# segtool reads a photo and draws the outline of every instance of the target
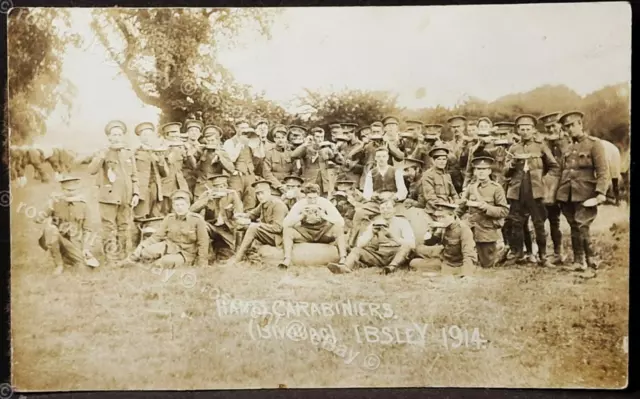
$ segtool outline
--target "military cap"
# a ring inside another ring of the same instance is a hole
[[[337,141],[350,141],[350,137],[344,134],[339,134],[334,137],[334,139]]]
[[[467,119],[467,126],[477,126],[478,124],[478,120],[473,119],[469,119],[468,121]]]
[[[277,124],[272,130],[272,134],[274,135],[279,132],[281,132],[285,134],[287,133],[287,127],[281,124]]]
[[[488,123],[492,126],[493,126],[493,123],[490,118],[486,117],[482,117],[478,119],[478,123],[481,123],[479,122],[484,121]]]
[[[440,124],[426,124],[423,126],[427,129],[436,129],[441,130],[444,126]]]
[[[490,168],[493,164],[495,160],[492,157],[488,156],[480,155],[482,156],[477,156],[472,159],[472,164],[474,168]]]
[[[341,127],[344,128],[350,128],[355,129],[359,126],[356,123],[348,122],[344,123],[341,123]]]
[[[514,123],[516,126],[523,125],[531,125],[535,126],[537,123],[537,119],[535,116],[528,114],[523,114],[515,118]]]
[[[369,137],[369,139],[374,140],[383,140],[384,137],[382,133],[376,132],[377,133],[372,133]]]
[[[447,123],[450,124],[452,124],[454,121],[459,120],[463,122],[465,122],[468,120],[463,116],[459,115],[455,115],[447,119]]]
[[[160,128],[162,135],[166,136],[170,133],[180,133],[181,127],[182,127],[182,123],[178,122],[170,122],[162,125]]]
[[[265,180],[259,180],[255,182],[250,185],[255,189],[256,192],[260,192],[264,191],[271,192],[271,184],[269,181]]]
[[[297,185],[301,185],[304,183],[304,179],[298,176],[292,175],[290,175],[283,178],[283,181],[286,185],[286,183],[296,181],[294,182],[300,183]]]
[[[378,121],[373,122],[370,126],[371,128],[376,127],[380,127],[382,128],[384,126],[382,122]]]
[[[407,132],[403,132],[398,135],[402,138],[416,139],[416,137],[413,131],[405,131]]]
[[[336,185],[341,184],[355,185],[356,183],[355,181],[346,179],[347,178],[342,178],[344,179],[339,179],[336,181]]]
[[[342,128],[342,124],[338,123],[332,123],[329,125],[329,129],[337,129]]]
[[[246,119],[242,118],[235,121],[234,124],[235,127],[239,127],[240,125],[245,124],[250,125],[250,124]]]
[[[257,135],[257,134],[254,128],[250,127],[249,127],[242,129],[241,134],[246,135]]]
[[[143,130],[151,130],[155,131],[155,126],[153,123],[149,122],[143,122],[135,126],[134,130],[135,134],[139,136]]]
[[[335,144],[330,141],[324,141],[320,143],[320,148],[328,147],[330,148]]]
[[[308,130],[305,128],[301,126],[295,125],[290,125],[289,128],[289,132],[297,131],[300,133],[307,134]]]
[[[498,128],[499,129],[514,129],[512,128],[516,125],[513,122],[503,121],[499,122],[496,122],[494,126]]]
[[[566,113],[561,116],[560,117],[558,121],[564,126],[577,120],[582,120],[584,116],[583,112],[577,111],[571,111]]]
[[[558,112],[554,112],[541,116],[538,120],[538,122],[546,126],[555,123],[559,121],[559,118],[562,113],[561,111],[556,111]]]
[[[361,133],[366,130],[371,130],[371,126],[363,126],[358,129],[357,128],[357,133]]]
[[[108,135],[110,134],[112,129],[118,127],[122,129],[124,134],[126,134],[127,130],[126,124],[123,122],[119,120],[111,120],[105,127],[105,134]]]
[[[448,156],[448,155],[450,151],[446,146],[438,145],[437,145],[429,151],[428,155],[434,159],[441,156]]]
[[[321,127],[313,127],[310,131],[312,134],[317,132],[321,132],[321,133],[325,134],[324,128],[323,130]]]
[[[212,184],[216,184],[224,182],[227,182],[229,178],[229,176],[224,174],[213,174],[211,175],[206,179],[212,182]]]
[[[421,160],[409,157],[408,157],[404,159],[404,169],[407,169],[413,167],[418,167],[420,168],[424,166],[424,162]]]
[[[201,132],[204,127],[204,123],[202,121],[194,119],[188,119],[190,120],[186,120],[184,126],[185,131],[192,127],[198,127]]]
[[[222,128],[221,130],[218,126],[212,125],[208,125],[204,127],[203,132],[203,136],[206,137],[210,137],[217,134],[217,135],[221,135],[222,133]]]
[[[262,117],[257,117],[253,126],[257,128],[258,125],[262,124],[266,124],[268,125],[269,123],[267,119]]]
[[[382,124],[386,126],[386,125],[391,124],[399,124],[399,119],[394,116],[386,116],[388,117],[384,117],[382,121]]]
[[[188,201],[189,203],[191,200],[191,194],[190,192],[186,190],[178,189],[171,194],[171,198],[174,202],[177,199],[184,199]]]

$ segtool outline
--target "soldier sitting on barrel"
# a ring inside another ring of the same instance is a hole
[[[352,250],[343,263],[331,263],[327,266],[331,272],[335,274],[349,273],[361,266],[383,268],[383,274],[393,273],[396,269],[405,265],[415,246],[415,237],[411,226],[407,219],[401,216],[395,216],[395,203],[392,198],[380,204],[380,215],[370,222],[364,231],[358,238],[356,247]]]
[[[320,186],[310,182],[303,187],[304,198],[297,202],[291,209],[283,221],[284,260],[280,263],[279,268],[288,268],[291,263],[293,244],[302,242],[313,243],[336,243],[341,263],[345,261],[347,251],[344,233],[344,220],[334,205],[327,199],[320,196]]]

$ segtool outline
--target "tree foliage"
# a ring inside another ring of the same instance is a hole
[[[61,77],[62,58],[68,46],[80,44],[78,38],[70,32],[69,12],[65,9],[47,8],[16,8],[11,11],[8,21],[8,118],[4,124],[11,129],[11,144],[20,144],[31,141],[34,137],[45,133],[45,121],[49,114],[60,104],[68,113],[71,109],[72,99],[75,93],[75,85]]]
[[[157,8],[153,9],[94,9],[92,27],[101,43],[106,47],[111,58],[130,81],[133,90],[144,103],[157,107],[162,111],[161,122],[184,120],[190,113],[203,112],[207,123],[226,125],[241,113],[252,113],[251,106],[264,107],[264,103],[250,93],[247,87],[237,83],[230,72],[216,61],[216,52],[221,46],[236,44],[237,33],[243,28],[254,28],[268,36],[271,22],[277,10],[249,8],[238,9],[224,8],[197,9],[193,8]]]
[[[326,94],[306,89],[306,95],[299,99],[302,104],[311,110],[311,114],[307,124],[328,129],[328,125],[334,122],[351,122],[362,126],[370,124],[375,121],[381,121],[385,116],[398,115],[404,110],[397,106],[397,97],[386,92],[353,90],[348,90]]]

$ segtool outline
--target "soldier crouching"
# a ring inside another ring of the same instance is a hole
[[[395,215],[395,203],[392,199],[384,202],[380,205],[380,216],[372,221],[358,238],[357,245],[349,254],[343,263],[331,263],[327,266],[331,272],[335,274],[349,273],[360,266],[371,267],[382,267],[384,274],[388,274],[405,265],[415,246],[415,237],[411,226],[406,218]]]
[[[61,177],[60,182],[64,194],[60,197],[53,197],[47,209],[35,219],[37,223],[43,223],[50,217],[52,222],[47,223],[39,240],[40,247],[49,252],[54,262],[56,275],[62,273],[66,264],[74,267],[87,265],[86,259],[96,262],[89,250],[91,232],[87,226],[88,208],[84,197],[79,193],[80,187],[80,179],[76,177]],[[97,266],[96,263],[88,262],[92,266]]]
[[[209,241],[206,223],[201,215],[189,211],[191,195],[187,190],[178,190],[172,194],[172,213],[166,216],[156,232],[150,237],[142,242],[135,250],[121,265],[128,265],[134,262],[145,261],[156,261],[162,268],[172,268],[178,266],[195,266],[202,267],[207,266]]]

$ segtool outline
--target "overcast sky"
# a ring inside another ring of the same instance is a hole
[[[476,96],[489,101],[510,93],[526,91],[544,84],[565,84],[583,96],[606,85],[630,80],[631,10],[627,3],[568,4],[420,7],[325,8],[286,8],[274,23],[271,41],[252,32],[244,32],[240,38],[243,46],[221,51],[219,58],[241,82],[249,84],[289,109],[293,106],[292,100],[306,88],[327,91],[345,88],[389,91],[398,94],[400,105],[410,107],[451,106],[467,96]],[[110,119],[119,118],[132,125],[143,120],[157,122],[158,110],[140,103],[125,77],[118,75],[118,68],[105,61],[102,47],[98,44],[81,50],[70,50],[65,57],[63,75],[79,86],[70,126],[62,125],[58,114],[49,119],[49,129],[58,132],[47,139],[58,141],[62,131],[76,143],[89,136],[99,134]],[[74,29],[89,37],[90,9],[72,9]]]

